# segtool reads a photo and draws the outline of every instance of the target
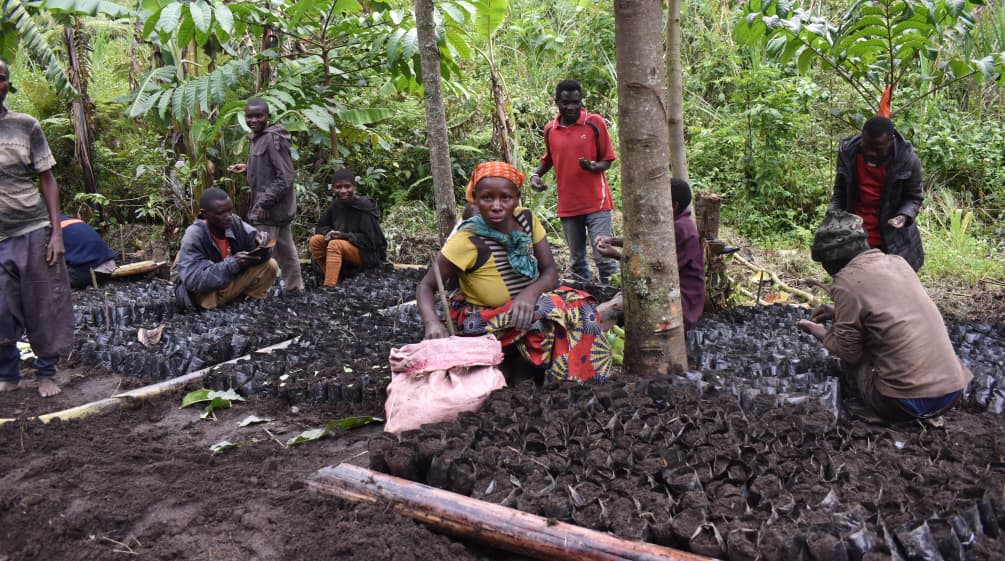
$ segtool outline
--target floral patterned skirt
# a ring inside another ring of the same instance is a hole
[[[523,357],[534,365],[546,367],[549,374],[555,378],[582,381],[595,378],[603,381],[610,373],[613,365],[611,349],[598,324],[594,298],[587,293],[562,286],[554,291],[541,294],[535,306],[532,324],[529,330],[521,331],[513,327],[510,311],[512,300],[499,307],[487,308],[468,303],[463,293],[458,290],[451,296],[450,315],[462,335],[482,335],[489,333],[499,339],[503,346],[515,345]]]

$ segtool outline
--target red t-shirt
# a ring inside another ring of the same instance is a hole
[[[562,217],[578,216],[612,209],[611,196],[605,173],[597,173],[583,170],[578,163],[580,157],[594,161],[616,160],[616,156],[605,123],[600,116],[581,110],[578,120],[568,127],[559,125],[559,116],[545,125],[545,153],[541,159],[542,163],[552,164],[556,173],[557,196],[557,216]]]
[[[869,245],[873,247],[882,247],[882,240],[879,225],[879,213],[881,202],[882,189],[887,171],[888,161],[879,166],[873,166],[867,165],[861,152],[856,158],[856,162],[859,190],[853,213],[863,218],[863,227],[867,234]]]
[[[230,254],[230,248],[228,239],[226,237],[222,238],[217,238],[210,230],[210,237],[217,247],[219,251],[222,258],[226,259]]]

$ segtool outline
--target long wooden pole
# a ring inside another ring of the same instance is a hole
[[[460,537],[480,542],[516,553],[548,561],[715,561],[710,558],[647,543],[624,540],[606,533],[595,531],[545,518],[348,464],[324,467],[308,480],[308,486],[318,492],[357,502],[388,504],[399,513]]]
[[[445,323],[448,331],[451,336],[456,336],[456,331],[450,316],[450,310],[442,276],[438,264],[436,251],[431,253],[431,264],[437,283],[438,290],[444,315]]]

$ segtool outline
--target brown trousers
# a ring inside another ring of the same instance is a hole
[[[282,272],[286,290],[297,291],[305,290],[302,278],[298,251],[292,233],[290,225],[278,226],[259,224],[255,226],[258,231],[265,232],[269,235],[269,239],[273,239],[277,242],[273,250],[274,259],[278,262]]]
[[[249,268],[240,273],[230,284],[219,290],[211,292],[193,294],[193,302],[199,307],[205,309],[213,309],[223,305],[243,295],[249,298],[263,300],[267,298],[269,289],[273,284],[278,275],[279,266],[275,259],[270,259],[260,264]]]
[[[313,258],[324,271],[324,286],[336,286],[344,262],[359,268],[362,264],[358,248],[346,240],[334,240],[326,241],[324,235],[317,234],[308,239],[309,250]]]

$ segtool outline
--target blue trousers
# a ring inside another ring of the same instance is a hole
[[[611,276],[619,272],[619,263],[615,260],[600,255],[596,248],[596,241],[598,237],[611,236],[611,211],[600,211],[590,214],[561,218],[564,234],[570,253],[570,260],[573,274],[581,280],[587,283],[591,281],[591,275],[586,253],[587,235],[589,238],[595,264],[599,273],[600,284],[606,284]]]

